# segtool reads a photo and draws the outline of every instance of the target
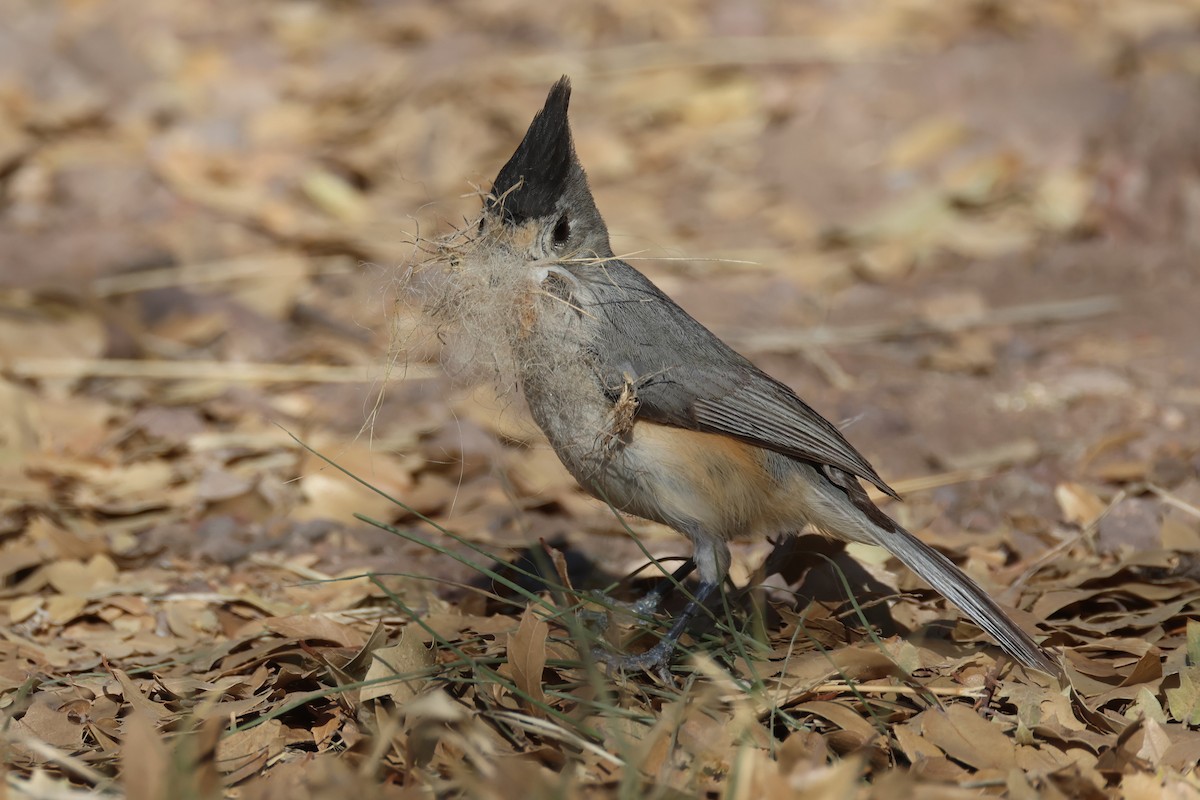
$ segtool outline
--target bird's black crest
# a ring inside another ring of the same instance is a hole
[[[569,78],[563,75],[551,88],[542,110],[536,114],[520,145],[498,174],[487,202],[489,210],[498,204],[502,207],[505,217],[514,222],[553,214],[556,201],[565,190],[575,158],[567,114],[571,90]]]

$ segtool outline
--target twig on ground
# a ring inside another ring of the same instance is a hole
[[[112,783],[112,779],[95,770],[80,759],[62,751],[35,737],[9,730],[4,736],[10,741],[28,749],[47,761],[56,765],[66,772],[96,788],[104,787]]]
[[[744,348],[759,352],[789,352],[815,345],[850,345],[957,332],[982,328],[1012,325],[1016,326],[1061,323],[1086,319],[1110,313],[1118,309],[1119,301],[1110,295],[1097,297],[1029,304],[941,318],[935,322],[923,318],[835,327],[822,326],[801,331],[782,331],[736,334],[729,336]]]
[[[298,253],[268,253],[117,274],[96,279],[92,284],[93,291],[100,296],[111,296],[188,285],[219,284],[268,276],[280,265],[291,265],[298,262],[305,263],[309,274],[346,274],[354,271],[353,260],[343,256],[308,259]]]
[[[209,361],[173,361],[126,359],[38,358],[18,358],[0,366],[0,370],[22,378],[45,379],[122,378],[152,380],[191,380],[262,384],[285,383],[373,383],[382,379],[380,375],[371,373],[374,367],[270,363],[248,363]],[[387,376],[389,380],[417,380],[438,377],[444,374],[440,369],[425,364],[409,364],[398,370],[396,374]]]

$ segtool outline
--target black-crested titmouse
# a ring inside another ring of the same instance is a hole
[[[676,575],[698,570],[700,583],[691,602],[662,641],[642,655],[600,654],[606,662],[627,668],[662,668],[670,659],[677,639],[687,623],[727,575],[730,540],[796,532],[809,525],[837,539],[882,546],[953,602],[1023,665],[1054,674],[1058,668],[1027,632],[1018,626],[976,582],[877,508],[858,482],[863,478],[891,496],[898,496],[836,427],[811,408],[789,387],[765,374],[690,316],[638,271],[615,256],[573,145],[567,114],[571,87],[565,76],[552,89],[517,149],[496,178],[470,249],[491,300],[507,304],[494,336],[505,346],[530,411],[562,462],[585,490],[624,512],[668,525],[692,540],[694,556]]]

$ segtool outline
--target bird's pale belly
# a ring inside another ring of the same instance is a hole
[[[685,532],[704,532],[727,540],[777,532],[795,525],[794,503],[767,468],[765,451],[723,436],[637,420],[623,437],[593,441],[578,441],[557,450],[565,465],[588,492],[627,513],[660,522]]]

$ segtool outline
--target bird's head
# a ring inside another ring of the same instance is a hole
[[[552,86],[541,111],[536,114],[519,146],[498,174],[486,201],[479,231],[486,237],[496,237],[505,242],[515,255],[528,258],[531,262],[567,262],[611,257],[607,228],[597,209],[584,171],[575,152],[568,117],[571,83],[565,75]]]

